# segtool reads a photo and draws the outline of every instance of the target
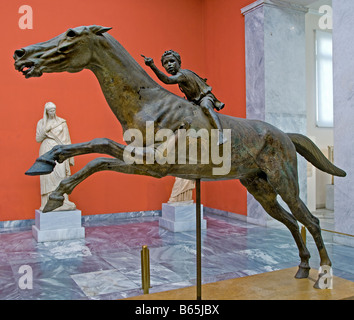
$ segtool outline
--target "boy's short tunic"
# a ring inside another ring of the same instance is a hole
[[[223,105],[212,93],[212,87],[207,84],[205,79],[203,79],[196,74],[192,71],[187,69],[180,69],[178,73],[181,73],[185,79],[185,81],[180,81],[178,84],[180,89],[185,95],[188,100],[193,102],[199,105],[201,101],[204,97],[208,96],[208,100],[211,100],[213,103],[213,107],[219,109],[219,105]]]

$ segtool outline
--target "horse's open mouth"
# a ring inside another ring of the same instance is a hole
[[[24,78],[37,77],[41,76],[42,73],[39,71],[37,70],[36,72],[36,67],[34,63],[35,62],[24,62],[24,63],[18,66],[16,66],[16,69],[20,72],[26,77]]]

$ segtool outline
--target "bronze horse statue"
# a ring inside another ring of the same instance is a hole
[[[15,68],[27,78],[40,77],[43,73],[62,72],[66,71],[73,73],[88,69],[92,71],[97,78],[108,104],[126,132],[130,129],[139,129],[143,137],[143,147],[139,150],[142,162],[128,163],[124,159],[124,153],[128,147],[106,138],[98,138],[88,142],[57,146],[37,159],[33,166],[25,173],[29,175],[39,175],[51,173],[57,161],[60,163],[71,157],[91,153],[107,154],[113,157],[101,157],[89,162],[86,166],[70,177],[64,179],[50,197],[44,211],[50,211],[62,205],[64,199],[63,194],[70,194],[76,186],[93,173],[108,170],[131,174],[145,175],[159,178],[167,176],[205,180],[238,179],[264,208],[269,215],[283,223],[291,232],[297,244],[301,261],[295,278],[308,278],[310,268],[309,263],[310,254],[301,236],[297,221],[301,222],[312,235],[319,251],[321,265],[331,266],[331,262],[326,250],[322,237],[318,219],[313,216],[299,197],[297,162],[297,152],[319,169],[332,175],[344,177],[346,173],[332,164],[311,140],[301,134],[285,133],[266,122],[244,119],[218,114],[223,128],[230,130],[230,169],[225,175],[215,175],[211,164],[203,162],[199,159],[194,163],[148,163],[146,159],[151,151],[156,151],[162,142],[148,144],[146,122],[154,123],[154,133],[161,129],[168,129],[176,133],[180,128],[212,131],[208,118],[198,106],[166,90],[151,78],[123,47],[120,43],[107,33],[110,28],[93,25],[73,28],[48,41],[35,44],[16,50],[14,54]],[[277,201],[277,195],[281,196],[292,213],[287,212]],[[212,139],[206,143],[211,147],[215,147],[216,142]],[[179,139],[177,134],[172,139],[177,144]],[[220,152],[226,146],[222,145]]]

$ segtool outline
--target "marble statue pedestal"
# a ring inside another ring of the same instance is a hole
[[[40,210],[35,210],[35,225],[32,226],[32,234],[37,242],[56,241],[63,240],[76,239],[80,239],[85,237],[85,229],[82,225],[81,220],[81,210],[63,211],[53,211],[44,213]]]
[[[159,221],[160,227],[167,229],[173,232],[194,231],[196,230],[196,203],[189,203],[185,204],[181,203],[162,203],[162,216]],[[201,229],[206,229],[206,221],[203,217],[203,207],[201,204]]]

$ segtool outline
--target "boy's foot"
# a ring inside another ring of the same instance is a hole
[[[222,110],[224,108],[225,104],[221,102],[217,102],[215,105],[215,109],[218,111]]]

